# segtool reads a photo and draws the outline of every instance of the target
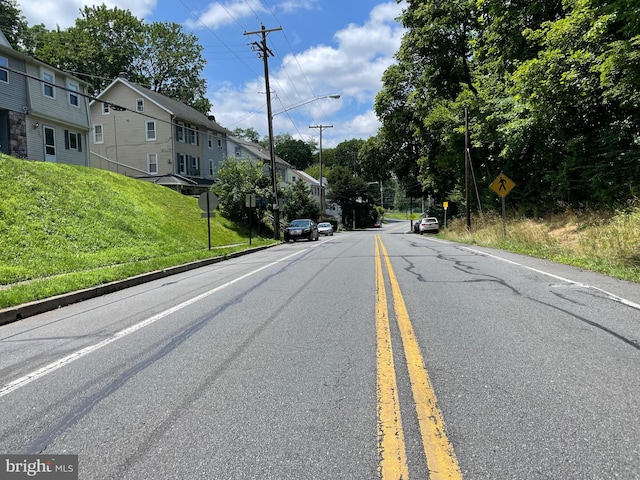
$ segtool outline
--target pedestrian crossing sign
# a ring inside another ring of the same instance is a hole
[[[505,175],[501,172],[500,175],[490,184],[490,188],[498,195],[503,198],[515,187],[515,183]]]

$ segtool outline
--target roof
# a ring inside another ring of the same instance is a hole
[[[0,31],[0,51],[5,52],[23,60],[26,62],[51,69],[73,79],[80,84],[87,87],[89,83],[69,73],[33,56],[14,49],[2,31]],[[17,73],[23,73],[22,71]]]
[[[270,163],[270,151],[258,143],[251,141],[242,139],[235,137],[230,137],[227,139],[243,147],[256,157],[262,160],[266,163]],[[275,158],[277,163],[291,168],[291,165],[276,155]]]
[[[191,186],[198,185],[198,182],[189,178],[174,174],[165,174],[167,175],[141,176],[135,178],[146,181],[164,186]]]
[[[293,170],[296,175],[302,180],[310,184],[317,185],[319,185],[320,182],[315,178],[303,171],[299,170]]]
[[[119,83],[123,84],[141,96],[154,103],[172,115],[180,119],[193,124],[204,126],[212,130],[229,135],[231,132],[204,114],[185,104],[142,86],[132,82],[122,77],[118,77],[98,95],[98,99],[102,97],[115,85]]]

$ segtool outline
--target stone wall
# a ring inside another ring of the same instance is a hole
[[[9,133],[9,155],[19,158],[27,158],[27,144],[26,121],[26,115],[17,112],[9,111],[8,121]]]

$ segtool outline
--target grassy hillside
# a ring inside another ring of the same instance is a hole
[[[237,230],[233,224],[220,216],[211,219],[211,247],[229,246],[208,251],[207,220],[202,218],[196,199],[179,194],[167,188],[98,169],[25,161],[0,155],[0,308],[83,288],[182,263],[220,255],[249,247],[247,232]],[[254,238],[251,246],[263,245],[273,240]]]

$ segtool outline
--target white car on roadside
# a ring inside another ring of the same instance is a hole
[[[334,230],[332,224],[328,222],[322,222],[318,224],[318,233],[321,235],[333,236]]]

